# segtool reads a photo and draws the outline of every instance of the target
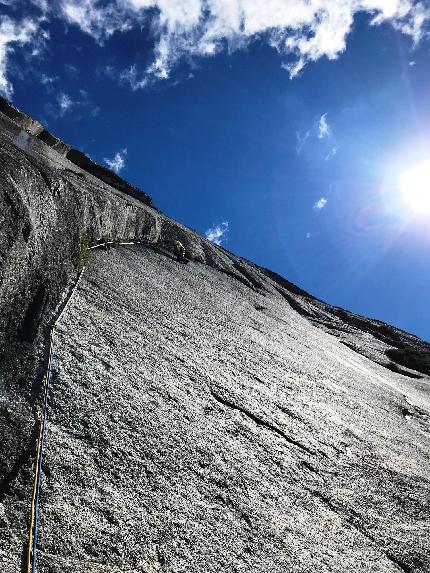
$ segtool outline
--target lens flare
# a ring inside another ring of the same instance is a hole
[[[399,182],[401,193],[406,204],[417,213],[430,215],[430,160],[406,170],[401,176]]]

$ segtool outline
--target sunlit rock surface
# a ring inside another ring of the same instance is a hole
[[[395,374],[352,351],[299,316],[276,291],[258,292],[198,262],[185,266],[160,253],[138,246],[95,253],[59,328],[47,444],[39,565],[41,571],[259,571],[360,571],[385,572],[429,570],[429,457],[428,380],[418,381]]]
[[[43,473],[38,552],[38,572],[310,572],[430,572],[430,463],[429,344],[400,330],[323,303],[277,275],[221,249],[153,208],[148,197],[98,178],[96,166],[90,172],[66,159],[71,147],[58,140],[51,145],[39,137],[42,127],[26,115],[14,119],[0,117],[0,571],[20,573],[24,566],[43,373],[46,366],[49,328],[58,312],[57,305],[73,285],[80,240],[85,234],[93,245],[103,239],[144,241],[137,245],[94,251],[56,331]],[[169,244],[177,237],[184,243],[191,260],[186,266],[173,259]]]

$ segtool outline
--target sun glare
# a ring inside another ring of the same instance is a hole
[[[430,160],[413,167],[404,172],[400,178],[400,188],[404,200],[408,206],[412,208],[415,212],[423,214],[430,214]]]

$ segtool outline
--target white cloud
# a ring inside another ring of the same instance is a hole
[[[115,154],[115,155],[112,159],[104,158],[104,162],[108,165],[108,167],[116,173],[119,173],[125,166],[125,157],[127,153],[127,149],[125,148]]]
[[[213,227],[206,230],[205,235],[208,240],[218,245],[220,245],[225,239],[226,241],[226,236],[229,230],[229,222],[225,221]]]
[[[64,67],[65,70],[70,76],[75,77],[79,75],[79,69],[75,66],[72,64],[65,64]]]
[[[318,122],[318,138],[321,139],[328,136],[330,133],[330,127],[327,120],[327,113],[324,113],[320,118]]]
[[[57,99],[59,110],[59,115],[61,116],[65,114],[74,104],[73,100],[66,94],[64,92],[60,92],[62,93],[58,94]]]
[[[56,81],[58,80],[58,77],[56,76],[50,76],[44,73],[42,73],[39,79],[40,82],[44,85],[50,86],[51,85]]]
[[[327,161],[334,157],[337,153],[337,147],[335,146],[333,146],[327,154],[325,158],[326,162]]]
[[[305,135],[301,135],[300,132],[296,132],[296,140],[297,138],[296,151],[299,156],[301,152],[311,134],[311,133],[310,129],[303,134]]]
[[[76,25],[84,32],[94,37],[97,41],[101,43],[116,31],[126,31],[132,27],[132,23],[126,14],[131,11],[131,7],[126,0],[118,0],[115,2],[111,2],[101,7],[99,0],[61,0],[60,13],[68,23]]]
[[[45,13],[49,11],[49,0],[30,0],[32,4],[33,4],[39,8],[43,13]],[[16,0],[11,0],[14,1]]]
[[[211,56],[225,49],[232,51],[246,46],[254,40],[264,40],[284,58],[283,66],[292,77],[298,75],[307,63],[323,57],[334,59],[345,50],[347,38],[352,29],[354,18],[358,13],[368,12],[372,17],[372,26],[388,22],[403,33],[410,36],[415,44],[421,39],[430,13],[430,8],[418,0],[173,0],[115,0],[106,4],[95,0],[60,0],[61,15],[70,24],[76,25],[84,32],[93,36],[97,41],[102,42],[116,31],[123,31],[149,23],[154,40],[154,58],[148,68],[139,74],[135,68],[129,69],[122,77],[134,87],[144,87],[151,80],[168,78],[175,64],[182,58]]]
[[[308,232],[306,234],[306,239],[307,239],[311,238],[311,234],[312,233]]]
[[[285,63],[281,64],[281,67],[287,71],[288,71],[290,78],[291,79],[292,79],[299,75],[301,71],[302,71],[306,64],[305,59],[301,57],[300,56],[297,60],[290,63]]]
[[[6,16],[2,16],[0,23],[0,94],[10,99],[13,94],[13,87],[7,77],[9,56],[14,50],[15,45],[20,46],[31,43],[36,40],[36,34],[39,28],[39,24],[36,19],[26,18],[20,21],[16,21]],[[38,55],[35,51],[33,55]]]
[[[97,116],[100,112],[100,108],[94,103],[85,90],[79,89],[77,92],[75,91],[72,97],[66,93],[61,91],[56,95],[55,102],[48,101],[45,105],[45,112],[57,119],[62,118],[68,114],[72,109],[74,114],[70,117],[74,120],[82,120],[85,116],[89,115],[93,117]],[[44,84],[49,94],[53,91],[52,83],[59,79],[56,77],[42,76],[41,82]]]
[[[324,159],[328,160],[335,156],[337,152],[337,148],[334,144],[335,139],[331,127],[328,122],[327,117],[328,113],[324,113],[319,119],[314,121],[312,128],[307,130],[303,135],[299,132],[296,132],[296,151],[299,156],[310,138],[317,138],[321,140],[325,139],[326,154]]]
[[[327,203],[327,199],[323,197],[322,197],[314,204],[313,208],[318,211],[322,210],[326,205]]]
[[[56,83],[59,79],[58,76],[52,76],[44,73],[40,73],[39,75],[38,73],[38,79],[43,86],[45,87],[47,94],[51,94],[54,92]],[[45,111],[46,109],[46,104],[45,106]]]
[[[135,89],[142,88],[156,80],[168,79],[179,60],[190,62],[197,57],[210,57],[224,50],[229,52],[245,48],[254,41],[265,42],[280,54],[282,67],[286,69],[292,78],[300,74],[307,64],[320,58],[336,59],[346,48],[347,39],[358,13],[370,14],[372,26],[388,23],[411,38],[415,46],[427,32],[430,16],[430,7],[426,0],[173,0],[24,0],[20,3],[28,15],[39,10],[39,17],[28,17],[19,21],[3,16],[0,25],[0,92],[10,98],[14,90],[8,78],[8,58],[15,45],[29,44],[29,55],[33,57],[40,55],[40,47],[50,38],[44,28],[55,18],[61,18],[69,25],[76,26],[102,44],[116,32],[124,32],[133,28],[150,30],[150,38],[153,42],[152,62],[143,70],[133,65],[126,70],[115,72],[115,76]],[[2,0],[0,4],[15,5],[18,0]],[[147,54],[147,47],[142,42],[142,48]]]
[[[408,19],[400,20],[395,23],[395,27],[405,34],[411,36],[415,45],[418,44],[422,37],[423,29],[426,23],[430,18],[430,13],[429,8],[425,6],[423,2],[419,1],[420,2],[406,2],[406,4],[412,4]]]

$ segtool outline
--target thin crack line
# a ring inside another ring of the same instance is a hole
[[[236,405],[222,397],[217,394],[211,389],[211,393],[214,398],[220,403],[234,410],[238,411],[250,419],[258,425],[262,426],[281,437],[288,443],[297,447],[303,451],[311,455],[316,455],[316,452],[313,451],[287,435],[281,430],[275,426],[264,420],[260,418],[251,412],[240,406]]]
[[[366,528],[359,525],[354,522],[354,512],[356,516],[356,519],[360,517],[355,511],[346,509],[331,500],[319,491],[310,489],[305,487],[306,490],[323,503],[333,512],[337,514],[342,520],[347,522],[350,526],[374,544],[382,553],[387,559],[399,568],[405,573],[413,573],[413,570],[405,563],[395,556],[388,550],[381,548],[376,539],[364,529]]]

